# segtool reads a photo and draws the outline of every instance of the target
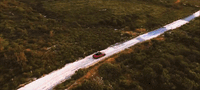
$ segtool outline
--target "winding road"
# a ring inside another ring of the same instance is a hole
[[[36,80],[28,84],[23,87],[22,87],[17,90],[49,90],[51,89],[58,84],[61,83],[66,80],[70,78],[78,69],[85,68],[89,67],[97,63],[102,60],[122,51],[136,44],[144,41],[149,40],[158,36],[162,34],[167,31],[175,29],[187,23],[195,18],[200,16],[200,10],[193,14],[183,19],[178,20],[171,23],[163,27],[150,32],[144,34],[120,44],[114,45],[103,50],[100,51],[103,52],[106,54],[105,56],[98,59],[93,59],[92,54],[86,57],[85,58],[72,63],[67,64],[62,68],[52,72],[47,75]]]

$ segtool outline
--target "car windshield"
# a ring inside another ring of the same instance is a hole
[[[103,53],[100,52],[98,52],[94,55],[101,55]]]

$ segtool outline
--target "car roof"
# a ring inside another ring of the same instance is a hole
[[[101,54],[103,53],[99,51],[94,54]]]

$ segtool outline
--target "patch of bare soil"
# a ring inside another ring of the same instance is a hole
[[[128,34],[132,36],[138,36],[139,34],[135,32],[131,31],[122,31],[122,34]]]
[[[134,31],[141,33],[144,32],[146,32],[146,29],[144,28],[139,28]]]
[[[26,49],[25,50],[25,51],[30,52],[32,50],[28,48]]]
[[[156,37],[155,40],[162,41],[166,40],[165,39],[164,36],[158,36],[160,37]]]
[[[174,3],[180,3],[181,0],[178,0]]]
[[[134,51],[134,48],[130,48],[132,49],[127,49],[123,51],[122,52],[122,53],[127,54],[129,54]]]

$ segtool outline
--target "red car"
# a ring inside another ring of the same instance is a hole
[[[106,55],[104,54],[106,53],[98,52],[94,54],[93,57],[95,59],[97,59]]]

